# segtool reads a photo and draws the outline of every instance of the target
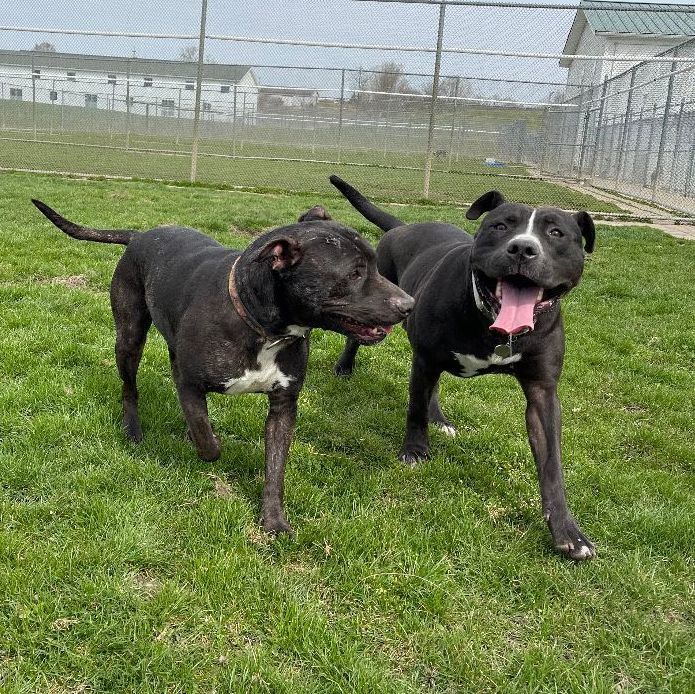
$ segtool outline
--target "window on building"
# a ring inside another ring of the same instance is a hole
[[[230,86],[228,85],[222,85],[220,89],[221,93],[229,93],[230,91]]]
[[[116,85],[117,83],[117,79],[115,74],[108,74],[107,77],[107,83],[111,85]]]
[[[32,71],[32,77],[35,79],[40,79],[41,75],[41,70],[36,68],[33,68]]]
[[[162,111],[161,112],[162,116],[167,117],[175,117],[175,110],[176,108],[174,99],[162,99],[161,102]]]
[[[70,81],[75,82],[76,80],[76,72],[74,71],[67,71],[67,81]]]
[[[98,98],[96,94],[85,94],[85,107],[92,108],[96,108],[97,104]]]
[[[22,100],[22,89],[20,88],[10,88],[10,99],[13,100]]]
[[[185,82],[185,89],[187,90],[191,90],[191,91],[195,89],[195,84],[194,80],[188,78]]]
[[[143,86],[146,87],[152,87],[153,83],[153,81],[152,77],[145,77],[144,79]]]

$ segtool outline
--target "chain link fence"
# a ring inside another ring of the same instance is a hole
[[[234,36],[227,31],[241,20],[230,20],[221,2],[205,10],[201,40],[199,18],[181,17],[180,34],[132,31],[129,25],[105,30],[94,13],[94,26],[3,26],[6,48],[0,51],[0,168],[205,182],[258,189],[297,190],[329,195],[328,174],[337,172],[379,198],[465,204],[492,187],[521,202],[618,214],[622,208],[616,194],[645,199],[684,213],[695,213],[695,186],[692,181],[695,146],[694,42],[683,38],[678,46],[644,61],[624,57],[568,54],[567,45],[584,11],[576,5],[460,1],[456,3],[363,2],[297,1],[315,17],[334,17],[332,26],[316,21],[302,24],[286,5],[269,0],[266,9],[245,9],[247,34]],[[571,59],[587,67],[580,79],[561,63]],[[266,26],[276,4],[286,29]]]
[[[644,61],[590,89],[582,91],[570,100],[577,107],[571,111],[551,110],[547,121],[546,142],[548,153],[542,166],[551,175],[569,171],[570,175],[590,182],[596,186],[686,212],[695,213],[695,184],[693,177],[695,162],[695,40],[689,40],[658,55],[673,60],[659,63]],[[574,144],[567,141],[574,137]]]

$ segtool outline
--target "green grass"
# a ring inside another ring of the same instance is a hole
[[[206,123],[200,145],[197,179],[205,183],[280,190],[286,192],[314,191],[322,195],[332,191],[327,181],[329,174],[338,173],[381,200],[407,202],[422,198],[426,130],[412,137],[407,130],[355,128],[346,125],[339,155],[335,128],[313,132],[310,120],[305,128],[256,126],[233,130],[230,124]],[[37,141],[32,141],[34,135],[29,102],[0,102],[4,109],[6,126],[21,130],[0,130],[0,167],[7,168],[182,181],[190,179],[190,124],[181,125],[181,137],[175,137],[176,119],[151,117],[147,126],[143,117],[133,117],[131,137],[126,150],[125,114],[116,113],[111,125],[108,112],[66,107],[66,132],[58,132],[60,119],[48,105],[37,105]],[[533,205],[550,205],[601,212],[619,212],[620,207],[558,184],[530,177],[525,165],[513,165],[500,169],[485,166],[484,157],[498,153],[497,135],[467,134],[458,145],[459,157],[439,156],[434,158],[429,200],[442,204],[468,204],[491,188],[504,188],[513,199]],[[467,125],[470,129],[502,127],[495,121],[486,121],[486,112],[473,111]],[[438,131],[434,149],[449,152],[449,131]],[[342,161],[340,165],[299,160]]]
[[[602,228],[582,283],[564,302],[569,346],[561,391],[564,410],[564,458],[571,507],[600,552],[595,561],[578,566],[554,554],[540,511],[534,468],[524,431],[522,397],[513,379],[491,376],[466,381],[446,378],[442,405],[462,432],[454,441],[433,432],[433,460],[408,470],[395,459],[404,428],[409,350],[400,328],[382,345],[361,351],[355,377],[345,382],[329,375],[343,340],[320,330],[313,334],[311,361],[287,474],[287,511],[297,537],[269,540],[256,526],[262,482],[264,396],[210,397],[211,416],[224,445],[221,460],[209,465],[193,454],[172,386],[164,343],[153,331],[139,374],[145,442],[128,445],[119,431],[119,382],[115,368],[107,284],[121,248],[75,242],[49,225],[29,204],[29,197],[42,197],[72,219],[97,226],[148,226],[175,221],[197,227],[230,245],[242,246],[264,228],[290,221],[311,204],[325,201],[333,215],[376,238],[371,228],[342,201],[303,196],[263,195],[132,182],[98,182],[6,173],[0,183],[0,692],[20,692],[658,692],[692,692],[694,651],[693,564],[695,438],[692,423],[695,289],[692,280],[695,245],[643,228]],[[401,207],[395,212],[408,221],[436,217],[472,228],[458,209]]]

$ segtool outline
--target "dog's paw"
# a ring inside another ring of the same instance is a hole
[[[342,378],[346,378],[351,376],[353,372],[354,366],[353,364],[345,364],[339,361],[334,366],[333,372],[336,377]]]
[[[140,423],[136,421],[137,422],[130,422],[124,425],[124,432],[126,437],[130,442],[135,443],[140,443],[143,439],[143,434],[142,429]]]
[[[284,533],[292,536],[294,532],[291,526],[282,513],[276,513],[264,513],[261,520],[261,524],[265,532],[272,535],[277,536]]]
[[[554,519],[552,514],[547,514],[546,519],[552,535],[555,548],[558,552],[571,559],[577,561],[583,561],[591,559],[596,556],[596,551],[594,545],[584,534],[579,528],[575,520],[568,514],[564,517]]]
[[[457,430],[454,425],[449,422],[432,422],[432,425],[443,433],[447,436],[453,438],[457,436]]]
[[[409,443],[404,445],[399,454],[399,460],[410,467],[415,467],[419,461],[426,460],[429,458],[429,447],[424,444],[419,444]]]
[[[128,419],[124,418],[123,421],[123,432],[126,438],[133,443],[140,443],[142,440],[142,428],[140,425],[140,420],[136,417]]]
[[[212,462],[218,460],[221,454],[221,447],[220,442],[217,436],[213,435],[211,440],[205,441],[202,445],[198,445],[193,437],[191,430],[189,428],[186,433],[187,438],[192,442],[196,450],[198,457],[207,462]]]

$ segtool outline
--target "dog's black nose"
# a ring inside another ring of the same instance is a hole
[[[390,299],[389,303],[404,317],[408,316],[412,312],[414,305],[414,299],[409,296],[400,298],[396,297]]]
[[[523,259],[530,259],[538,256],[541,252],[541,247],[539,242],[529,236],[524,238],[511,239],[507,246],[507,253],[513,256]]]

